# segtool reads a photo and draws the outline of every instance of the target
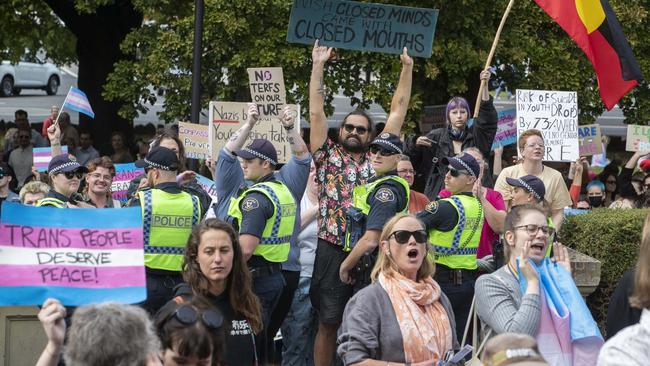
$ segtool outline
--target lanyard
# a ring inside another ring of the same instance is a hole
[[[506,265],[510,273],[514,276],[517,281],[519,281],[519,276],[518,271],[511,262],[512,261],[508,261],[507,265]]]

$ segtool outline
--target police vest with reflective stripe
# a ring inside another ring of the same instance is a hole
[[[285,262],[288,258],[290,247],[290,241],[294,228],[297,210],[296,201],[286,185],[278,181],[256,183],[236,198],[231,198],[231,202],[228,210],[228,215],[237,219],[238,225],[240,225],[243,217],[240,205],[244,198],[251,192],[259,192],[266,196],[272,203],[274,208],[273,215],[267,220],[259,242],[253,254],[261,256],[268,261],[278,263]]]
[[[401,184],[404,188],[406,195],[406,202],[404,207],[402,210],[395,213],[407,213],[408,211],[410,195],[410,190],[408,182],[399,176],[393,175],[390,175],[379,178],[372,182],[354,188],[352,200],[353,202],[353,207],[360,211],[364,216],[361,220],[363,223],[362,231],[365,231],[365,220],[370,211],[371,207],[369,201],[370,196],[373,194],[377,186],[390,180]],[[351,235],[355,225],[353,222],[349,222],[344,245],[344,251],[350,251],[358,239],[355,235]]]
[[[67,206],[66,202],[63,201],[59,199],[52,197],[47,197],[37,201],[37,202],[35,206],[52,206],[58,208],[66,208]]]
[[[476,256],[483,226],[483,210],[479,200],[472,196],[462,195],[455,195],[443,200],[450,202],[457,211],[458,215],[458,221],[455,227],[450,231],[429,230],[428,240],[435,247],[435,261],[450,268],[473,270],[477,268],[477,263]]]
[[[181,271],[182,267],[184,251],[193,226],[198,224],[201,210],[198,198],[185,192],[175,193],[169,193],[156,188],[138,192],[143,214],[143,228],[145,260],[145,266],[149,268],[171,271]]]

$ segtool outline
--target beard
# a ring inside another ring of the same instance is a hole
[[[366,151],[367,145],[366,143],[361,142],[361,140],[358,136],[354,135],[349,135],[340,143],[348,152],[353,153],[362,153]]]

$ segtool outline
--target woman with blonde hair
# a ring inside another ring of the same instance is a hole
[[[371,275],[372,284],[359,291],[348,303],[345,310],[338,340],[338,353],[345,365],[432,365],[436,362],[444,359],[447,353],[457,346],[455,334],[455,320],[449,301],[432,277],[435,267],[433,261],[427,258],[429,246],[425,227],[414,215],[398,214],[386,223],[380,237],[380,248],[377,261]]]
[[[635,272],[634,285],[634,291],[630,299],[630,306],[642,309],[641,319],[638,324],[627,327],[620,331],[612,338],[607,341],[601,350],[598,359],[598,366],[624,365],[629,366],[650,364],[650,213],[645,220],[641,244]]]

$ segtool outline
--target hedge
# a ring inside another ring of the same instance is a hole
[[[601,277],[599,286],[587,299],[587,304],[601,329],[605,329],[607,309],[611,295],[624,271],[633,266],[636,262],[645,217],[648,213],[647,209],[598,209],[586,214],[571,216],[566,218],[561,228],[560,237],[563,244],[601,261]]]

